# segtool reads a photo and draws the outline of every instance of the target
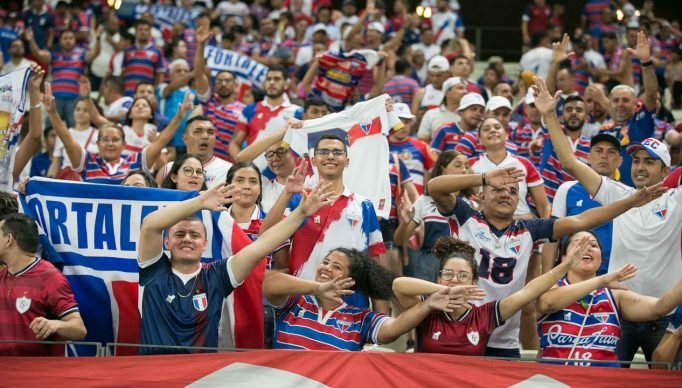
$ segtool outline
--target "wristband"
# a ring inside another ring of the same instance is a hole
[[[641,66],[644,67],[648,67],[652,65],[653,63],[653,62],[650,58],[649,60],[642,62],[641,61]]]
[[[31,106],[30,109],[40,109],[42,107],[42,103],[38,103],[38,104]]]
[[[481,176],[482,182],[481,186],[486,186],[486,184],[485,173],[482,173]]]

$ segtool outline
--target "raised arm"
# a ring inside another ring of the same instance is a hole
[[[271,146],[282,141],[289,127],[294,128],[302,128],[303,122],[296,119],[290,118],[281,129],[272,134],[258,140],[238,153],[236,157],[236,161],[252,161],[265,152]]]
[[[541,314],[550,314],[562,310],[572,303],[593,291],[599,288],[606,287],[616,282],[621,282],[633,278],[636,274],[637,268],[629,263],[616,271],[612,271],[606,274],[576,283],[561,287],[555,287],[548,291],[543,293],[536,301],[536,310]],[[582,259],[579,256],[577,260]],[[556,268],[551,270],[555,272]]]
[[[28,88],[30,108],[29,115],[29,130],[22,142],[16,153],[12,174],[15,181],[19,178],[21,172],[38,150],[41,144],[42,128],[42,119],[40,105],[41,98],[40,91],[40,86],[46,73],[40,67],[32,65]]]
[[[571,54],[568,49],[570,41],[568,34],[564,33],[561,41],[553,44],[552,54],[550,68],[546,82],[547,88],[550,94],[554,94],[557,90],[556,84],[557,82],[556,77],[561,63],[567,60]]]
[[[353,278],[344,278],[338,277],[328,282],[322,283],[311,280],[307,280],[276,271],[267,271],[265,277],[263,284],[263,295],[275,306],[282,306],[290,295],[314,295],[320,298],[333,300],[339,303],[343,303],[342,296],[354,294],[352,290],[348,290],[355,284]]]
[[[145,152],[146,164],[150,169],[159,157],[163,148],[167,146],[171,141],[186,114],[194,108],[191,99],[191,93],[186,93],[183,102],[181,103],[175,115],[164,130],[160,132],[158,136],[147,146]]]
[[[108,124],[111,122],[118,123],[119,118],[115,117],[111,117],[111,118],[103,116],[98,110],[94,102],[90,96],[91,92],[91,83],[87,77],[81,77],[79,80],[79,93],[80,97],[85,98],[86,106],[90,119],[91,123],[98,127]]]
[[[562,129],[558,118],[556,114],[556,104],[561,92],[557,92],[553,97],[549,92],[545,83],[540,77],[534,77],[536,93],[535,100],[535,105],[542,114],[552,142],[555,151],[563,168],[570,174],[577,178],[589,193],[594,196],[597,192],[601,183],[601,176],[588,166],[577,159],[574,154],[571,146]]]
[[[45,93],[43,97],[43,103],[48,112],[48,116],[57,135],[64,145],[64,150],[70,161],[72,166],[79,166],[83,158],[85,150],[73,137],[64,122],[59,115],[56,108],[55,99],[51,91],[51,85],[47,82],[45,85]]]
[[[639,207],[663,195],[667,190],[661,182],[656,185],[639,189],[631,195],[608,205],[591,209],[580,214],[568,217],[559,218],[554,222],[553,235],[554,240],[564,236],[569,235],[578,231],[583,231],[591,229],[615,218],[633,207]]]
[[[639,322],[655,320],[670,313],[682,302],[682,280],[680,280],[659,299],[653,297],[641,295],[631,291],[615,290],[614,295],[617,299],[620,311],[624,319],[631,321]]]
[[[394,233],[394,242],[399,246],[404,246],[408,240],[419,225],[413,219],[415,212],[413,204],[408,195],[401,196],[401,200],[398,206],[399,225]]]
[[[100,54],[101,50],[101,37],[104,30],[104,26],[100,25],[97,30],[95,38],[95,44],[93,48],[87,52],[85,57],[86,63],[90,63]]]
[[[652,60],[650,44],[646,35],[643,31],[639,31],[637,37],[637,43],[635,49],[627,48],[628,53],[638,58],[642,66],[642,78],[644,89],[644,93],[643,98],[646,109],[650,111],[655,109],[658,96],[658,82]]]
[[[463,305],[472,300],[482,300],[485,296],[485,292],[476,285],[465,285],[450,287],[411,277],[399,277],[394,280],[392,288],[395,295],[403,307],[407,309],[417,304],[421,301],[421,296],[428,295],[441,291],[446,290],[448,295],[451,297],[451,302]]]
[[[51,64],[51,55],[49,50],[40,49],[34,39],[34,34],[31,28],[29,28],[24,31],[24,36],[28,44],[29,53],[40,62],[46,64]]]
[[[545,274],[537,277],[531,281],[521,290],[501,300],[499,305],[500,315],[502,320],[506,320],[522,309],[522,307],[536,299],[559,281],[577,261],[581,259],[590,249],[590,241],[588,236],[583,236],[577,243],[573,245],[567,255],[566,259],[559,265]]]
[[[301,161],[300,166],[295,167],[291,175],[287,179],[284,189],[273,205],[263,221],[259,232],[262,234],[277,223],[282,219],[290,201],[294,194],[302,193],[307,170],[307,165],[305,161]]]
[[[301,82],[301,86],[303,89],[306,95],[309,93],[312,88],[312,85],[316,75],[317,75],[319,67],[319,55],[314,57],[310,64],[308,69],[305,74]]]

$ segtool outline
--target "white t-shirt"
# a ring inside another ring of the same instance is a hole
[[[228,170],[232,167],[232,163],[219,158],[214,155],[210,160],[203,165],[205,172],[205,180],[207,187],[211,187],[221,182],[225,182]],[[164,179],[170,171],[173,165],[173,162],[168,162],[165,167],[162,174],[162,179]]]
[[[30,72],[29,68],[24,68],[9,74],[0,77],[0,190],[7,192],[11,192],[13,188],[13,171],[23,115],[28,112],[30,104],[27,89],[28,80]]]
[[[8,74],[18,69],[25,67],[30,67],[31,65],[36,63],[23,57],[19,63],[19,64],[15,65],[13,62],[9,61],[4,64],[0,70],[0,76]]]
[[[637,276],[624,282],[632,291],[645,295],[659,298],[682,277],[682,254],[681,250],[682,210],[681,206],[682,192],[679,188],[666,191],[663,196],[640,207],[631,209],[613,220],[612,244],[608,272],[614,271],[626,264],[634,264],[638,269]],[[602,176],[602,183],[594,199],[602,204],[607,205],[632,194],[635,189]]]
[[[445,92],[441,89],[436,89],[432,84],[428,84],[424,89],[424,93],[422,99],[420,103],[420,107],[428,107],[426,108],[436,107],[440,106],[443,102]]]
[[[216,8],[219,12],[221,16],[237,16],[241,19],[249,13],[249,9],[247,5],[243,2],[239,1],[239,2],[234,3],[230,1],[221,1]]]
[[[438,45],[442,44],[446,40],[456,38],[456,31],[464,29],[461,27],[456,27],[460,18],[459,15],[451,11],[446,12],[434,12],[431,18],[432,29]]]
[[[150,123],[146,123],[144,127],[143,134],[139,135],[133,128],[127,125],[123,127],[125,135],[126,146],[122,154],[123,157],[133,154],[137,152],[141,152],[144,148],[150,144],[149,138],[151,134],[156,131],[156,125]]]
[[[103,33],[100,37],[100,54],[92,61],[91,66],[92,73],[96,76],[102,78],[105,76],[108,69],[111,58],[116,52],[115,47],[111,45],[106,37],[108,33]],[[116,32],[111,39],[114,43],[118,43],[120,40],[120,34]]]
[[[441,47],[436,44],[432,44],[428,46],[420,42],[421,43],[416,43],[411,45],[412,52],[415,52],[417,50],[421,50],[424,54],[426,62],[427,62],[432,58],[437,55],[441,54]]]
[[[479,159],[473,162],[472,171],[477,174],[488,172],[496,168],[515,167],[524,171],[524,181],[519,182],[519,193],[518,191],[519,200],[514,215],[523,215],[531,213],[530,207],[527,200],[528,192],[529,188],[541,185],[543,181],[538,171],[528,159],[507,153],[507,155],[501,163],[496,164],[488,158],[487,154],[483,154]]]
[[[114,101],[110,104],[105,112],[105,116],[108,117],[115,116],[124,113],[128,112],[133,102],[133,98],[128,96],[124,96]]]
[[[263,178],[262,188],[261,192],[262,194],[262,198],[261,205],[264,212],[268,213],[276,201],[279,196],[283,191],[285,186],[277,181],[276,179],[271,179]]]
[[[442,125],[446,123],[459,122],[460,116],[455,112],[448,111],[442,104],[438,109],[432,109],[427,111],[422,118],[418,132],[418,138],[427,138],[431,139],[438,128]]]
[[[552,50],[545,47],[537,47],[528,51],[521,57],[520,64],[522,70],[527,70],[531,71],[540,77],[546,79],[550,69],[551,62]]]
[[[98,130],[92,126],[88,129],[84,130],[77,130],[71,127],[69,131],[76,142],[84,149],[92,153],[98,153],[99,151],[97,144]],[[59,137],[56,139],[53,156],[56,157],[62,158],[62,164],[64,167],[69,166],[73,166],[64,148],[63,143]]]

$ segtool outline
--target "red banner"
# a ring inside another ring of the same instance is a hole
[[[502,361],[450,355],[358,352],[285,351],[268,350],[233,353],[157,356],[129,356],[94,358],[36,358],[0,357],[0,373],[3,386],[32,386],[73,387],[75,382],[79,387],[102,386],[185,386],[196,382],[205,386],[239,386],[246,383],[250,386],[347,387],[483,386],[488,387],[519,385],[525,387],[563,386],[628,386],[651,387],[682,386],[682,372],[592,367],[557,366],[525,362]]]

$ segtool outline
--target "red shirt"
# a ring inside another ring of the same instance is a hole
[[[66,277],[47,261],[37,259],[15,274],[10,274],[7,268],[0,269],[0,340],[37,340],[33,330],[29,327],[33,320],[39,317],[44,317],[48,319],[60,319],[79,310]],[[0,355],[5,356],[27,355],[38,356],[64,354],[64,346],[55,346],[36,344],[22,344],[0,343]],[[60,340],[53,335],[49,339]]]
[[[474,306],[455,321],[446,313],[440,311],[430,314],[418,327],[420,338],[420,352],[478,356],[483,355],[491,334],[495,328],[504,324],[499,314],[499,301],[492,301],[480,306]]]

